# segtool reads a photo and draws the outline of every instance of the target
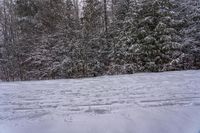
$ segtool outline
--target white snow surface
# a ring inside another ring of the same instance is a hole
[[[95,78],[44,81],[18,82],[7,83],[3,82],[0,83],[0,133],[200,133],[200,71],[183,71],[181,72],[147,73],[136,74],[132,75],[110,76],[106,76]]]

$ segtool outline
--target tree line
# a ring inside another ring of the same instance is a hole
[[[158,72],[175,70],[200,69],[200,0],[81,0],[3,0],[0,7],[0,79],[5,81],[50,79],[90,77],[108,74],[131,74],[137,72]]]

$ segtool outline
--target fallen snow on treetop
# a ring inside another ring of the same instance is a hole
[[[183,71],[181,72],[175,72],[153,73],[140,74],[117,76],[107,76],[95,78],[46,81],[18,82],[8,83],[0,82],[0,133],[200,133],[200,71]]]

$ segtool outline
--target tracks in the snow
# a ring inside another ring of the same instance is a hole
[[[104,77],[78,80],[62,80],[52,81],[30,82],[2,83],[0,85],[0,119],[8,119],[8,120],[28,118],[29,119],[34,119],[48,115],[57,113],[61,115],[65,114],[88,113],[102,114],[109,113],[116,109],[134,107],[134,106],[147,107],[174,106],[174,105],[183,106],[189,105],[196,106],[200,106],[200,71],[187,71],[183,72],[174,72],[154,74],[142,74],[119,76]]]

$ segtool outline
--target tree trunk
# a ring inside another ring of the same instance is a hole
[[[108,22],[107,9],[107,0],[104,0],[104,16],[105,30],[106,35],[107,37],[108,27]]]

